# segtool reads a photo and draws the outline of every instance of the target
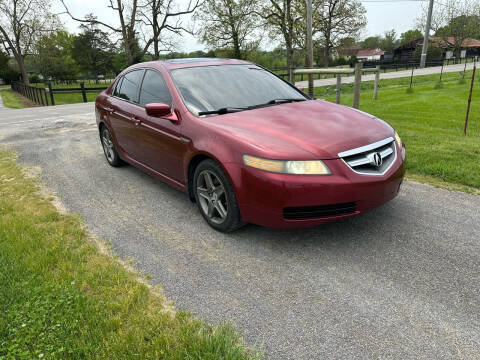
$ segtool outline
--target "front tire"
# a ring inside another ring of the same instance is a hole
[[[107,162],[113,167],[118,167],[122,165],[122,161],[119,156],[114,144],[112,136],[107,126],[103,125],[100,132],[101,136],[100,135],[102,145]]]
[[[232,184],[219,164],[209,158],[201,162],[195,170],[193,183],[196,202],[202,215],[209,225],[219,232],[230,232],[235,230],[244,225],[241,218],[235,193]]]

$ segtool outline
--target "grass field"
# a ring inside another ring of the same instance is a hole
[[[439,75],[419,76],[414,78],[413,93],[406,93],[410,79],[381,80],[378,100],[372,100],[373,82],[362,83],[362,90],[360,109],[387,121],[397,130],[407,147],[407,173],[418,180],[434,178],[434,184],[442,186],[442,181],[480,189],[480,75],[476,80],[470,114],[468,133],[464,137],[463,130],[469,89],[472,72],[468,71],[463,82],[461,73],[444,74],[442,85],[438,85]],[[315,88],[317,97],[335,101],[335,87]],[[341,103],[350,106],[352,105],[352,85],[343,85]],[[463,188],[468,191],[473,189]]]
[[[28,99],[13,91],[9,89],[5,89],[0,91],[0,95],[2,99],[4,106],[11,108],[18,109],[22,108],[27,107],[35,106],[35,104]]]
[[[83,102],[83,98],[80,89],[78,93],[69,94],[55,93],[54,94],[55,105],[59,105],[77,103]],[[84,85],[87,90],[89,88],[108,87],[111,83],[103,81],[97,84],[93,81],[90,83],[85,81]],[[69,84],[52,84],[53,89],[74,88],[80,88],[80,82]],[[87,92],[87,101],[94,102],[100,91],[95,92]],[[36,83],[30,85],[42,88],[48,88],[48,84],[44,83]]]
[[[25,176],[21,167],[17,164],[13,153],[0,150],[0,359],[215,359],[251,359],[260,357],[247,349],[239,336],[231,326],[210,326],[186,313],[173,311],[162,297],[159,289],[151,288],[139,281],[137,275],[128,270],[115,259],[100,252],[98,247],[84,229],[84,225],[78,216],[59,213],[37,185],[35,180]]]

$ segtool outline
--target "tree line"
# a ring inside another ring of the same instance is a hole
[[[81,17],[70,9],[68,0],[60,0],[66,15],[79,23],[79,33],[73,34],[66,31],[58,15],[52,12],[50,0],[0,0],[0,77],[7,79],[17,73],[7,65],[13,61],[24,83],[28,84],[32,70],[46,78],[59,79],[75,78],[79,73],[97,78],[101,75],[113,75],[132,64],[142,61],[184,56],[204,56],[227,57],[250,60],[270,68],[292,68],[305,63],[306,51],[306,0],[191,0],[187,3],[181,3],[177,0],[108,0],[104,11],[109,11],[111,22],[106,22],[91,14]],[[410,30],[397,38],[394,30],[386,32],[384,36],[371,36],[359,42],[359,38],[366,25],[366,11],[359,0],[313,0],[313,30],[315,61],[320,66],[332,65],[336,49],[358,44],[365,48],[381,48],[388,51],[400,42],[408,41],[421,36],[420,30]],[[434,17],[435,31],[442,35],[460,34],[459,28],[473,29],[479,17],[478,7],[468,8],[466,4],[475,0],[448,1],[452,9],[448,12],[437,10]],[[206,46],[206,50],[185,54],[177,51],[181,37],[187,33],[195,36]],[[261,48],[276,43],[276,48],[266,51]],[[185,21],[185,15],[191,15],[191,21]],[[293,73],[289,70],[289,79],[293,80]],[[472,35],[473,30],[461,32]],[[457,20],[465,18],[469,21]]]

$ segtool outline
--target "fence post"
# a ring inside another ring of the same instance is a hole
[[[476,66],[476,62],[474,62],[470,89],[468,101],[467,108],[465,123],[464,128],[464,135],[466,135],[467,131],[468,122],[469,118],[470,109],[472,97],[473,88],[475,79]]]
[[[378,90],[380,75],[380,70],[379,70],[375,73],[374,88],[374,92],[373,97],[375,101],[378,97]]]
[[[40,104],[43,106],[44,106],[44,104],[41,88],[37,88],[37,95],[39,99]]]
[[[361,84],[361,80],[363,64],[364,63],[358,62],[355,65],[354,89],[353,108],[359,109],[360,96]]]
[[[34,102],[38,104],[40,103],[39,99],[38,98],[38,92],[36,87],[32,87],[33,92],[34,96]]]
[[[341,79],[342,75],[341,74],[337,74],[336,89],[336,103],[339,104],[340,104],[341,92]]]
[[[54,96],[51,83],[50,81],[48,84],[49,93],[50,95],[51,105],[55,105],[54,98]]]
[[[41,93],[45,100],[45,106],[48,106],[48,100],[47,93],[45,89],[46,88],[42,88],[42,92]]]
[[[414,68],[412,67],[410,82],[410,88],[412,88],[413,82]]]
[[[85,103],[87,102],[87,98],[85,89],[84,82],[82,82],[80,83],[81,89],[83,100],[84,104]]]

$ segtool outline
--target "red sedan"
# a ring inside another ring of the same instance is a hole
[[[185,192],[197,204],[205,220],[218,231],[233,231],[245,223],[282,228],[310,226],[366,212],[391,200],[398,194],[404,174],[405,147],[393,128],[385,122],[361,111],[320,100],[313,100],[293,86],[261,67],[245,61],[212,59],[180,59],[136,64],[123,71],[107,90],[103,91],[96,100],[96,114],[101,140],[107,161],[114,167],[127,162]]]

